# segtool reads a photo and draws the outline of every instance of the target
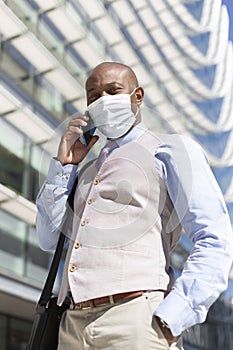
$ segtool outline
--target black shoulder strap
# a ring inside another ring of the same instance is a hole
[[[67,200],[67,206],[63,221],[61,225],[60,234],[56,249],[53,257],[52,261],[44,287],[41,294],[40,298],[38,302],[39,305],[44,306],[48,303],[52,295],[52,292],[59,265],[64,246],[65,238],[64,232],[67,232],[66,226],[68,225],[70,215],[74,214],[73,213],[73,206],[74,196],[76,188],[78,181],[78,176],[75,181],[74,185],[69,196]]]
[[[68,197],[67,202],[69,206],[73,211],[74,208],[74,197],[76,189],[78,182],[78,177],[79,179],[78,175],[75,180],[74,184],[70,193]],[[63,230],[60,232],[64,232]]]

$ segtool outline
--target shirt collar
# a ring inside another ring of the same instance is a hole
[[[142,122],[133,127],[131,131],[124,136],[120,138],[115,140],[118,146],[119,147],[123,146],[123,145],[133,141],[135,141],[145,132],[146,128],[145,124]]]

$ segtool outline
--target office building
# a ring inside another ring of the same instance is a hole
[[[198,141],[204,148],[209,159],[214,173],[223,192],[232,221],[233,217],[233,73],[233,59],[232,44],[229,40],[229,18],[226,7],[218,0],[62,0],[0,0],[0,161],[0,349],[24,349],[29,333],[35,305],[43,285],[51,258],[51,253],[44,252],[39,249],[35,232],[35,221],[36,215],[35,198],[46,175],[50,157],[55,155],[60,133],[70,115],[85,112],[85,99],[84,82],[91,69],[101,61],[118,61],[131,66],[136,72],[145,91],[143,110],[145,122],[152,130],[187,135]],[[219,319],[212,317],[209,324],[193,329],[186,337],[187,349],[214,349],[210,344],[211,325],[215,334],[215,344],[220,344],[222,336],[217,337],[214,326],[219,324]],[[172,257],[173,265],[178,276],[192,245],[184,234],[180,243]],[[228,289],[219,302],[230,316],[232,304],[232,270]],[[224,337],[227,345],[232,339]],[[225,344],[220,349],[230,349]]]

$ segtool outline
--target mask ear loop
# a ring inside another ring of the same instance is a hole
[[[131,97],[139,86],[135,87],[131,93],[128,95]],[[136,104],[137,108],[137,110],[135,114],[134,113],[135,117],[136,118],[139,112],[139,108],[138,104]]]
[[[139,86],[135,87],[131,93],[130,92],[129,96],[132,96],[135,91]]]

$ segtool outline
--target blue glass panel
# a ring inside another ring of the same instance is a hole
[[[231,129],[230,131],[226,131],[222,132],[202,135],[195,133],[193,134],[203,147],[205,149],[216,157],[220,159],[222,156],[224,152],[227,145],[228,139],[231,133]]]
[[[229,214],[231,221],[232,225],[233,223],[233,203],[226,203]]]
[[[195,106],[202,112],[204,116],[212,122],[215,123],[217,123],[218,119],[219,119],[223,102],[223,98],[218,98],[214,99],[201,101],[192,101]]]
[[[194,2],[185,3],[183,4],[190,13],[196,20],[200,22],[201,17],[202,15],[203,5],[204,1],[202,0],[198,0]]]
[[[212,170],[221,189],[224,194],[225,194],[230,185],[233,178],[233,166],[229,167],[224,167],[222,168],[212,167]]]
[[[201,82],[210,89],[212,88],[215,79],[216,69],[216,65],[210,65],[212,66],[207,66],[200,68],[196,69],[190,68],[190,69]]]
[[[205,32],[198,35],[192,36],[188,36],[188,37],[191,42],[202,54],[206,55],[208,49],[209,43],[210,34],[209,32]]]

